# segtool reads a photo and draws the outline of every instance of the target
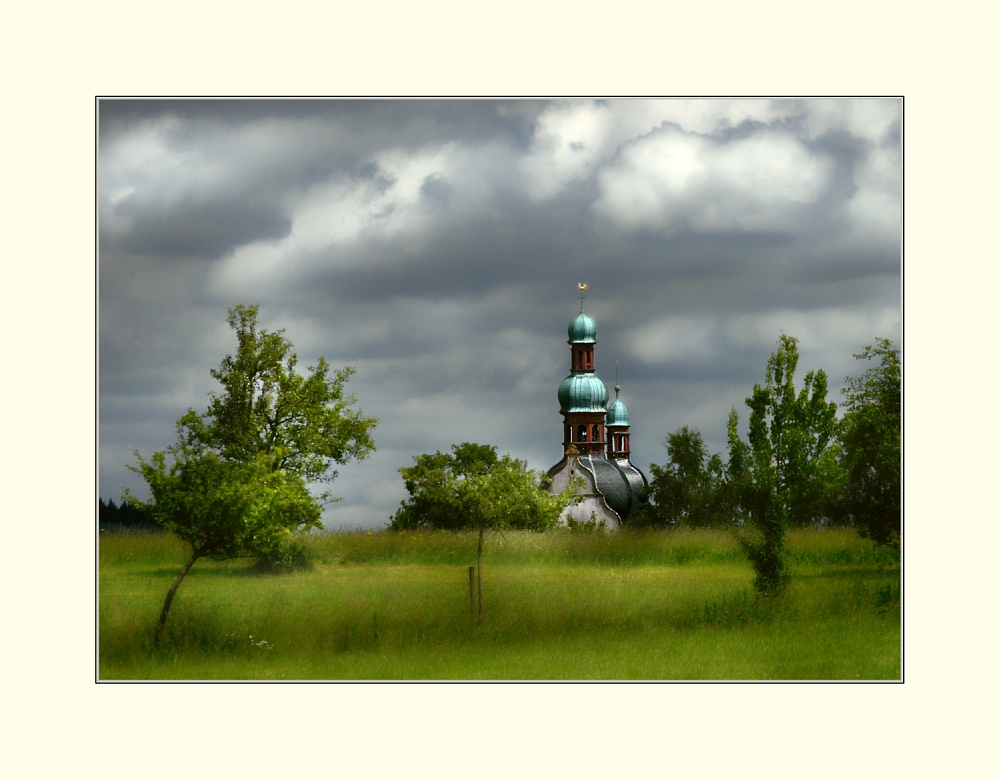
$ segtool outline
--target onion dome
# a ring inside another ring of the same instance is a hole
[[[562,413],[579,412],[605,412],[608,398],[607,390],[602,380],[593,373],[579,373],[568,376],[560,385],[558,392],[558,396]]]
[[[581,307],[581,311],[568,327],[569,343],[596,343],[596,325],[593,319],[588,316]]]
[[[618,399],[618,394],[620,390],[620,385],[616,384],[615,389],[616,396],[614,401],[607,411],[606,426],[612,426],[629,427],[629,422],[628,412],[624,403]]]

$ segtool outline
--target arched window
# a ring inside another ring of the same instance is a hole
[[[572,432],[572,426],[567,425],[566,428],[566,440],[567,442],[571,442],[573,441]]]
[[[600,426],[595,424],[593,427],[593,438],[592,440],[596,442],[600,440]]]
[[[578,430],[578,436],[579,436],[578,440],[581,442],[587,442],[587,425],[579,425]]]

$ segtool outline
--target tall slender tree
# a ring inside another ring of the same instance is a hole
[[[755,569],[758,589],[765,592],[780,591],[786,578],[784,558],[784,532],[789,525],[804,526],[820,516],[825,500],[825,480],[821,477],[825,454],[836,433],[836,404],[826,400],[827,378],[823,370],[807,372],[800,392],[795,389],[794,376],[798,361],[797,339],[781,333],[777,349],[767,361],[764,385],[756,384],[746,402],[750,410],[748,440],[741,440],[737,431],[738,417],[734,409],[728,421],[729,457],[729,477],[746,521],[741,543]]]

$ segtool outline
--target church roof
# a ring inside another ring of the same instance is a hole
[[[581,311],[568,327],[569,343],[596,343],[596,325],[593,319],[584,312],[581,305]]]
[[[604,454],[575,454],[577,463],[591,473],[598,491],[604,499],[605,503],[624,521],[641,508],[642,502],[640,495],[642,488],[646,486],[647,482],[643,473],[626,461],[616,461],[607,459]],[[562,460],[547,471],[550,477],[566,466],[568,457],[564,456]]]
[[[616,396],[614,401],[608,409],[605,426],[618,426],[629,427],[629,422],[628,412],[624,403],[618,399],[618,394],[620,387],[617,383],[615,387]]]
[[[608,395],[604,382],[593,372],[572,374],[564,379],[557,390],[561,413],[580,412],[605,412]]]

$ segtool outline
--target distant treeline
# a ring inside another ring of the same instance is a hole
[[[148,514],[127,501],[123,501],[120,505],[116,505],[114,500],[110,499],[106,505],[99,497],[98,508],[99,525],[111,525],[119,527],[142,528],[155,529],[156,525]]]

